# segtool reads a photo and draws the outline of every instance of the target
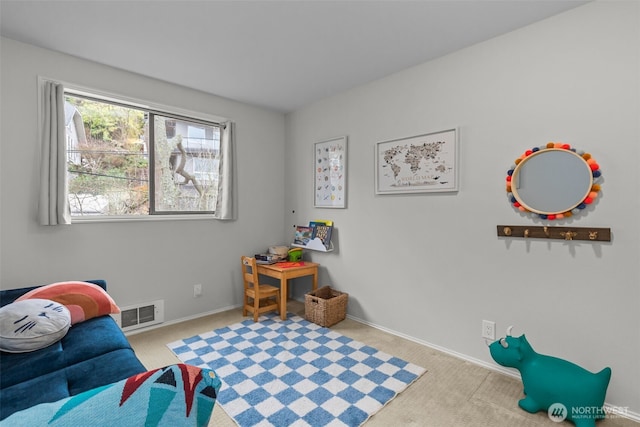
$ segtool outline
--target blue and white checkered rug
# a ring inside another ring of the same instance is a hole
[[[215,370],[222,381],[222,387],[217,401],[228,415],[241,427],[256,426],[359,426],[427,371],[422,368],[291,314],[283,321],[273,313],[261,317],[255,324],[252,319],[186,339],[166,344],[182,362]]]

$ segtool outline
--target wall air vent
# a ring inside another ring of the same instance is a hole
[[[112,316],[121,329],[125,332],[161,323],[164,321],[164,300],[157,300],[154,301],[121,308],[121,312],[118,314],[113,314]]]

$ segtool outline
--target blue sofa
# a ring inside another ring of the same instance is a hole
[[[54,402],[102,386],[116,382],[147,370],[138,359],[126,338],[111,316],[99,316],[73,325],[62,339],[54,344],[42,349],[26,353],[12,353],[0,352],[0,421],[18,411],[46,402]],[[11,303],[25,293],[37,287],[0,291],[0,307]],[[89,282],[99,285],[106,290],[106,282],[102,280],[93,280]]]

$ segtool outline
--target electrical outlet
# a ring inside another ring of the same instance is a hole
[[[195,284],[193,290],[193,294],[194,298],[202,296],[202,285],[200,284]]]
[[[495,322],[486,320],[482,320],[482,338],[493,340],[495,340]]]

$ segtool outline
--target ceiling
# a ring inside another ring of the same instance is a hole
[[[326,97],[497,36],[586,3],[579,0],[471,0],[303,1],[239,0],[231,1],[151,0],[129,1],[80,0],[70,1],[0,0],[0,32],[2,36],[217,95],[283,112],[291,111]]]

